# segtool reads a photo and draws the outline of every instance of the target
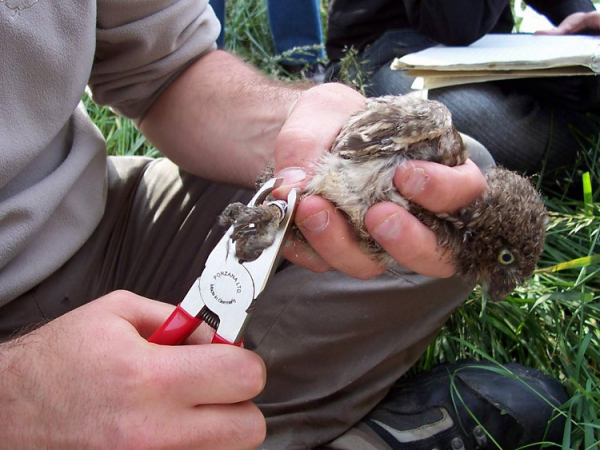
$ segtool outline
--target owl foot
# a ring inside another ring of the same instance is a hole
[[[256,260],[266,248],[273,244],[278,228],[284,214],[282,209],[272,204],[259,205],[250,207],[241,203],[233,203],[226,208],[219,218],[219,222],[224,226],[229,226],[233,225],[233,232],[231,238],[236,245],[236,255],[240,262],[248,262]]]

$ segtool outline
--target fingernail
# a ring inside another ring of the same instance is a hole
[[[414,167],[409,171],[408,178],[404,182],[402,186],[402,192],[404,196],[410,198],[414,197],[423,191],[428,178],[426,172],[422,168]]]
[[[401,221],[400,217],[398,213],[397,213],[390,216],[386,219],[381,222],[373,229],[371,233],[375,240],[380,241],[387,241],[395,237],[398,233],[400,229],[401,225]]]
[[[329,216],[327,211],[319,211],[321,212],[312,215],[307,218],[299,224],[300,228],[304,229],[307,231],[314,233],[322,231],[328,224],[329,220]]]
[[[298,167],[288,167],[278,172],[275,177],[284,179],[282,185],[283,186],[289,185],[293,185],[299,183],[305,179],[306,179],[306,172],[302,168]]]

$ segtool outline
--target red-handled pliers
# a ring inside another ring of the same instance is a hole
[[[292,222],[298,200],[298,191],[292,188],[285,202],[276,200],[272,203],[283,211],[282,218],[274,242],[254,261],[240,263],[235,254],[235,245],[232,240],[233,226],[229,228],[207,259],[202,275],[195,281],[183,300],[161,327],[152,334],[148,340],[154,343],[165,345],[177,345],[191,335],[204,320],[216,330],[212,342],[241,345],[243,333],[247,324],[256,300],[264,290],[276,268]],[[265,183],[247,205],[252,206],[263,204],[270,193],[282,183],[282,178],[274,178]]]

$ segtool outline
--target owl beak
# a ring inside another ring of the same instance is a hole
[[[516,287],[517,283],[514,281],[507,278],[501,274],[494,274],[488,280],[484,280],[481,284],[484,291],[489,297],[491,301],[495,302],[500,301],[504,299],[513,292]]]

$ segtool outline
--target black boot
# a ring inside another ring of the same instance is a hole
[[[469,450],[476,449],[515,449],[525,445],[538,444],[527,448],[538,448],[544,443],[561,443],[565,424],[564,416],[557,412],[557,408],[569,399],[558,381],[535,370],[513,363],[500,366],[490,363],[470,360],[436,367],[431,373],[420,374],[411,381],[395,385],[387,396],[363,421],[358,428],[381,443],[376,448],[407,449]]]

